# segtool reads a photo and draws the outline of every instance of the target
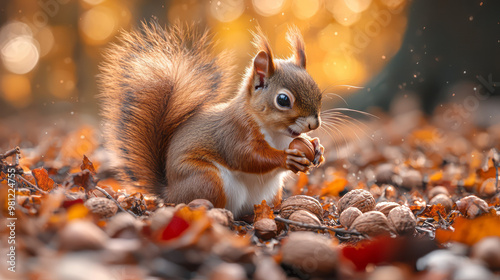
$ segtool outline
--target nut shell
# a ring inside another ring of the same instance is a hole
[[[212,219],[216,222],[222,225],[227,227],[231,225],[234,221],[233,213],[226,209],[218,208],[214,208],[207,211],[207,216]]]
[[[350,207],[354,207],[358,208],[362,213],[367,212],[373,210],[375,206],[375,200],[372,194],[368,191],[361,189],[356,189],[350,191],[341,198],[338,203],[338,213],[340,214],[346,209]]]
[[[69,223],[60,231],[59,236],[59,243],[60,249],[65,250],[75,251],[84,250],[98,250],[104,248],[109,238],[100,228],[93,223],[86,221],[76,220]]]
[[[91,212],[103,218],[109,218],[115,215],[118,209],[117,205],[111,200],[107,198],[103,197],[92,197],[87,200],[84,204],[85,207]]]
[[[415,217],[411,210],[406,207],[400,206],[391,210],[388,215],[388,219],[389,223],[397,234],[404,235],[413,234],[415,230],[417,222]]]
[[[321,220],[323,216],[323,209],[319,201],[312,197],[304,195],[295,195],[297,196],[292,196],[288,198],[282,203],[281,207],[280,216],[286,219],[288,219],[293,212],[300,210],[306,210],[315,215]]]
[[[342,212],[339,218],[339,221],[344,227],[349,228],[356,219],[363,214],[358,208],[354,207],[350,207],[348,208]]]
[[[441,193],[436,195],[429,201],[429,205],[442,205],[448,213],[449,212],[452,210],[453,202],[449,196],[445,194]]]
[[[310,232],[292,232],[282,246],[282,263],[292,266],[305,272],[312,275],[319,275],[335,271],[338,263],[338,251],[331,244],[331,240],[324,236]]]
[[[313,214],[306,210],[299,210],[297,211],[296,211],[290,215],[289,219],[296,222],[313,225],[320,226],[321,224],[320,220]],[[315,229],[307,228],[291,224],[290,225],[290,230],[295,231],[318,231]]]
[[[431,199],[437,195],[440,194],[445,194],[449,196],[449,191],[443,186],[436,186],[431,189],[430,189],[428,193],[428,197]]]
[[[475,244],[472,248],[471,257],[475,259],[478,259],[486,263],[491,270],[500,270],[500,237],[496,236],[492,236],[490,237],[486,237],[481,240]]]
[[[258,220],[254,223],[254,227],[256,236],[264,240],[268,240],[276,236],[277,234],[277,227],[276,222],[272,219],[266,218]]]
[[[354,230],[367,235],[372,236],[387,235],[391,233],[391,228],[388,220],[386,216],[382,213],[378,211],[370,211],[365,213],[360,216],[354,221],[349,229]]]
[[[296,137],[289,145],[289,149],[296,149],[304,153],[305,153],[306,158],[313,162],[315,155],[315,153],[314,148],[312,144],[309,140],[306,139],[301,137]]]
[[[380,202],[378,203],[377,203],[374,210],[377,211],[381,212],[385,215],[388,216],[389,212],[393,209],[400,206],[401,205],[395,202]]]
[[[471,195],[466,197],[465,197],[456,202],[457,207],[460,212],[468,218],[472,219],[480,215],[488,212],[488,205],[484,200],[477,197],[478,196]]]

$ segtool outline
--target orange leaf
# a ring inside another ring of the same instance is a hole
[[[53,189],[54,187],[54,182],[50,177],[49,179],[48,172],[42,167],[32,170],[32,173],[35,178],[37,186],[41,189],[45,191],[49,191]]]
[[[82,171],[87,170],[89,170],[94,176],[96,173],[96,172],[95,168],[93,164],[88,158],[86,155],[85,156],[84,154],[82,163],[80,167]]]
[[[254,205],[254,222],[265,218],[274,219],[274,214],[272,209],[267,204],[265,200],[264,199],[260,205]]]
[[[436,205],[428,205],[424,211],[419,215],[419,217],[430,218],[432,218],[437,221],[439,220],[439,216],[438,212],[440,213],[442,217],[445,217],[447,212],[444,206],[440,204]]]
[[[454,231],[439,229],[436,230],[436,239],[442,243],[452,242],[452,241],[464,243],[470,246],[473,245],[485,237],[492,236],[500,236],[500,217],[496,216],[490,216],[486,215],[471,220],[463,217],[456,217],[454,224]]]
[[[325,196],[327,195],[334,196],[338,196],[341,191],[343,191],[348,184],[347,180],[343,178],[338,178],[332,181],[333,182],[326,183],[326,186],[322,189],[321,194],[321,196]]]

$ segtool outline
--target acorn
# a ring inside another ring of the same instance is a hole
[[[289,145],[289,149],[296,149],[304,153],[306,158],[311,161],[313,161],[315,157],[315,153],[314,148],[312,144],[309,140],[306,139],[301,137],[296,137]]]

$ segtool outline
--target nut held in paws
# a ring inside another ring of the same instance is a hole
[[[305,153],[306,158],[311,161],[313,161],[315,156],[315,153],[314,148],[312,144],[309,140],[306,139],[301,137],[296,137],[289,145],[289,149],[296,149],[304,153]]]

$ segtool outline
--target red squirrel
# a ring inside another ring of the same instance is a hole
[[[254,204],[259,204],[264,200],[275,204],[280,202],[283,180],[288,170],[306,172],[315,165],[322,164],[324,149],[317,138],[312,139],[304,134],[319,127],[321,123],[320,112],[322,93],[318,86],[306,70],[306,59],[304,41],[297,28],[290,28],[287,37],[292,46],[293,56],[287,60],[275,58],[267,40],[259,27],[254,36],[254,43],[258,51],[239,86],[234,77],[235,69],[230,63],[231,56],[229,52],[215,53],[211,37],[207,31],[199,33],[191,27],[178,24],[165,28],[155,23],[143,23],[142,29],[122,34],[119,43],[113,45],[106,51],[104,61],[101,65],[100,83],[106,144],[119,160],[120,177],[128,183],[145,189],[155,194],[168,203],[187,203],[196,198],[203,198],[212,202],[215,207],[226,208],[236,216],[252,213]],[[300,150],[287,148],[291,141],[298,136],[306,137],[312,142],[315,152],[315,159],[310,162]]]

